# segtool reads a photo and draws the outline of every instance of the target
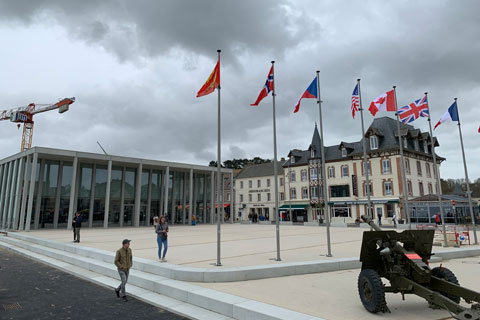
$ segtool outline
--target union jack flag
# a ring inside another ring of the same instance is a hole
[[[358,110],[359,104],[359,95],[358,84],[357,84],[352,94],[352,99],[351,110],[353,119],[355,119],[355,114]]]
[[[424,96],[423,98],[415,101],[407,106],[402,107],[398,110],[398,114],[401,121],[406,124],[411,122],[415,120],[419,117],[429,117],[428,109],[428,105],[427,96]]]

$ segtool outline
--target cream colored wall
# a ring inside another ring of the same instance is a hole
[[[270,221],[274,221],[274,209],[275,205],[274,188],[274,176],[266,176],[264,177],[257,177],[240,179],[236,179],[235,186],[236,216],[238,215],[238,211],[242,212],[241,220],[246,221],[248,220],[248,215],[251,208],[269,208]],[[280,200],[280,192],[284,192],[283,186],[280,186],[280,174],[278,177],[279,206],[283,205],[283,201]],[[271,193],[271,199],[269,202],[267,193]],[[267,180],[270,179],[270,187],[267,187]],[[252,188],[249,188],[249,181],[252,180]],[[249,201],[249,194],[252,194],[252,201]],[[258,201],[258,194],[261,194],[261,201]],[[241,211],[242,204],[247,206]],[[258,187],[257,180],[260,180],[260,187]],[[260,192],[249,192],[257,189]],[[241,195],[243,195],[243,201],[240,201]],[[243,188],[240,188],[242,181],[243,183]]]
[[[344,160],[346,161],[326,162],[327,186],[329,191],[329,186],[349,184],[350,197],[329,198],[329,201],[348,201],[367,200],[367,196],[363,194],[363,183],[366,179],[361,170],[362,160]],[[255,204],[263,204],[269,208],[271,221],[274,205],[273,176],[268,177],[237,179],[235,185],[237,213],[241,203],[245,203],[248,207],[242,211],[242,219],[246,219],[250,208]],[[373,185],[373,194],[372,199],[399,199],[403,193],[400,187],[400,166],[397,167],[397,160],[401,157],[398,155],[389,156],[391,165],[391,169],[390,173],[382,173],[382,157],[370,158],[372,174],[368,176]],[[289,167],[284,168],[284,185],[280,186],[280,176],[279,179],[279,206],[290,203],[310,203],[310,198],[309,169],[308,165]],[[430,165],[431,178],[426,176],[426,161],[421,160],[422,172],[422,176],[417,175],[416,160],[415,158],[408,157],[410,160],[411,173],[406,175],[407,180],[412,180],[413,196],[408,197],[416,197],[420,196],[418,181],[422,181],[424,185],[424,194],[428,194],[428,183],[432,183],[433,193],[436,193],[435,184],[435,179],[433,173],[433,163],[429,161]],[[257,202],[257,193],[252,193],[252,202],[248,202],[248,181],[252,180],[252,190],[261,189],[267,189],[266,184],[267,178],[270,178],[272,183],[270,189],[271,197],[272,201],[268,202],[266,192],[262,192],[262,202]],[[358,213],[356,205],[350,205],[351,217],[348,222],[354,222],[357,217],[366,213],[363,205],[358,205]],[[383,195],[383,180],[391,180],[393,187],[393,195]],[[354,174],[354,162],[356,165],[358,196],[353,195],[351,174]],[[348,177],[341,177],[341,166],[348,165],[349,169],[349,173]],[[297,199],[290,199],[289,187],[291,188],[295,187],[297,192]],[[289,184],[289,169],[295,172],[296,177],[296,181]],[[335,167],[335,178],[328,178],[328,167]],[[307,187],[309,197],[302,200],[302,188]],[[301,170],[307,170],[307,177],[306,181],[301,181]],[[374,213],[378,207],[384,208],[384,204],[375,204],[373,207]],[[308,210],[308,220],[312,221],[312,211],[310,207]],[[280,201],[280,192],[284,192],[285,197],[284,201]],[[261,187],[257,189],[257,180],[261,179]],[[240,181],[244,182],[244,188],[240,190]],[[240,195],[244,194],[244,201],[240,203]],[[395,209],[399,220],[397,206],[396,204]],[[383,216],[386,217],[386,211]],[[334,217],[331,221],[335,221]]]

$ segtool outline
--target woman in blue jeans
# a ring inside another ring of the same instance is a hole
[[[160,216],[160,220],[155,229],[157,234],[158,252],[158,257],[161,262],[166,262],[165,256],[168,248],[168,225],[166,222],[165,216]],[[164,248],[163,252],[163,255],[161,254],[162,248],[162,244]]]

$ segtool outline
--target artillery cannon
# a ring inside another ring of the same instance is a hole
[[[363,220],[370,225],[373,231],[364,231],[363,236],[360,258],[362,269],[358,279],[358,289],[361,301],[366,309],[371,313],[384,312],[390,312],[387,306],[385,298],[385,292],[396,293],[401,293],[404,300],[406,294],[414,294],[427,300],[430,306],[448,310],[455,319],[468,320],[480,320],[480,293],[460,286],[456,277],[452,271],[442,266],[431,269],[428,264],[432,254],[432,244],[435,230],[406,230],[402,232],[390,231],[384,231],[368,217],[362,216]],[[467,304],[471,304],[470,309],[459,304],[462,297]],[[381,277],[389,280],[391,286],[385,286],[382,282]]]

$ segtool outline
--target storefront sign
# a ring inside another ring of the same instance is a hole
[[[256,190],[249,190],[249,193],[253,193],[266,192],[270,192],[270,189],[258,189]]]

